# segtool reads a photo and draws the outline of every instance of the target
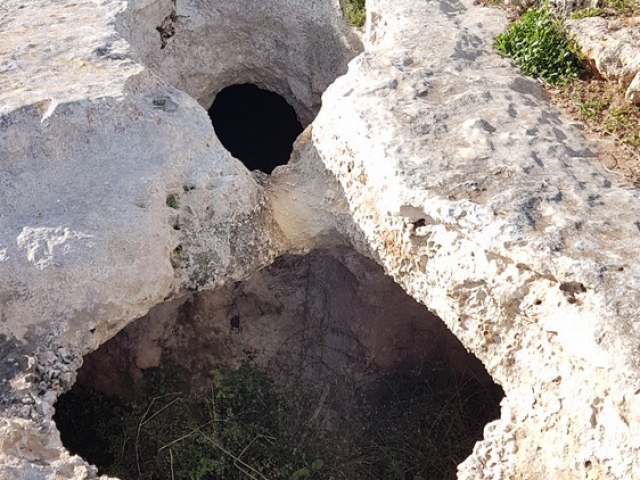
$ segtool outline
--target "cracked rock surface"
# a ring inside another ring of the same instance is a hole
[[[163,300],[243,280],[284,253],[347,243],[376,261],[405,291],[435,312],[505,389],[501,418],[485,428],[485,437],[459,469],[460,480],[640,479],[640,267],[636,258],[640,247],[639,191],[621,187],[597,161],[591,145],[545,101],[539,85],[518,75],[510,63],[492,51],[492,39],[506,24],[500,13],[457,0],[370,0],[362,43],[340,25],[338,2],[269,1],[257,10],[252,2],[190,0],[171,8],[172,1],[5,0],[0,7],[0,448],[0,479],[95,479],[97,470],[64,450],[51,417],[55,397],[72,385],[83,356]],[[219,144],[203,107],[229,82],[255,82],[284,95],[308,122],[320,111],[293,151],[295,160],[269,177],[250,173]],[[198,33],[212,31],[211,44],[197,44]],[[273,29],[284,43],[276,45],[268,23],[283,18]],[[228,27],[228,36],[218,37],[214,27]]]

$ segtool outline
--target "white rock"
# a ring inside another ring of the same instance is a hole
[[[625,98],[635,105],[640,107],[640,70],[629,85],[627,89],[625,94]]]
[[[621,81],[627,86],[640,71],[640,17],[634,17],[606,18],[597,16],[578,19],[570,19],[565,22],[569,33],[579,45],[582,52],[598,73],[608,80]]]
[[[516,76],[491,50],[491,38],[503,27],[492,11],[453,9],[438,2],[423,5],[379,0],[369,2],[370,14],[380,21],[367,27],[366,52],[352,63],[348,74],[335,82],[323,97],[323,108],[314,123],[313,138],[322,159],[341,184],[352,215],[375,258],[380,258],[388,273],[411,294],[437,312],[447,325],[483,362],[507,392],[510,418],[521,419],[510,426],[517,453],[503,456],[507,421],[501,422],[489,442],[501,468],[477,470],[477,465],[489,465],[488,451],[479,448],[461,468],[461,478],[508,479],[582,478],[583,465],[575,466],[569,458],[589,458],[591,469],[605,478],[627,479],[640,475],[638,436],[616,424],[606,425],[596,419],[598,431],[585,440],[591,401],[607,388],[627,391],[638,405],[638,327],[639,269],[633,253],[640,247],[640,233],[632,206],[640,200],[637,192],[616,188],[584,139],[543,100],[538,84]],[[414,233],[411,219],[401,213],[409,207],[424,213],[425,225]],[[479,141],[473,126],[487,122]],[[530,292],[536,292],[528,307],[522,300]],[[518,395],[521,386],[528,386],[531,396]],[[609,452],[603,445],[619,445],[617,453]],[[481,333],[494,330],[502,341]]]
[[[363,52],[325,93],[308,142],[299,145],[299,158],[267,180],[251,174],[219,144],[204,110],[220,88],[232,83],[251,81],[285,95],[307,121],[318,110],[320,92],[339,75],[361,45],[340,23],[337,1],[300,2],[184,1],[174,11],[171,0],[120,1],[116,0],[5,0],[0,8],[2,35],[0,50],[0,345],[19,358],[36,357],[42,378],[29,379],[26,361],[2,362],[0,373],[31,392],[46,391],[36,410],[19,402],[9,382],[2,382],[0,418],[0,479],[95,477],[95,471],[64,451],[49,415],[54,397],[69,386],[84,354],[165,298],[244,279],[285,251],[304,251],[325,241],[350,243],[376,260],[410,294],[436,312],[504,388],[503,417],[485,428],[485,437],[460,467],[460,477],[479,480],[640,479],[640,325],[640,291],[638,191],[618,187],[579,132],[545,102],[539,85],[518,75],[492,48],[493,38],[506,24],[498,11],[473,7],[470,2],[369,0]],[[66,355],[48,359],[44,351],[65,347]],[[623,404],[602,403],[612,389]],[[158,28],[165,30],[165,49]]]

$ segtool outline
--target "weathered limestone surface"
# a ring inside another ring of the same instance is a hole
[[[71,385],[83,353],[93,349],[133,319],[146,313],[150,307],[184,290],[206,288],[241,279],[272,260],[280,250],[280,232],[273,221],[262,189],[245,168],[219,145],[205,111],[194,100],[128,58],[127,44],[114,29],[115,18],[127,5],[119,1],[41,1],[25,2],[9,0],[0,5],[0,369],[2,417],[0,421],[0,479],[34,478],[82,478],[88,469],[63,451],[50,416],[56,395]],[[168,208],[167,197],[175,196],[180,209]]]
[[[339,25],[337,2],[241,2],[179,1],[175,11],[171,1],[4,0],[0,12],[0,479],[95,478],[95,470],[64,451],[51,418],[55,396],[72,384],[83,355],[166,298],[242,280],[287,251],[304,251],[324,244],[350,243],[380,263],[405,290],[438,314],[465,345],[480,358],[507,393],[500,420],[490,425],[470,458],[459,468],[461,480],[640,479],[640,267],[636,259],[640,246],[639,192],[621,187],[598,163],[588,143],[544,101],[539,85],[523,78],[491,49],[492,38],[505,24],[499,12],[452,0],[369,0],[363,53],[349,64],[349,71],[327,90],[309,138],[300,139],[296,161],[267,178],[249,173],[220,146],[203,108],[227,84],[251,81],[282,93],[307,120],[318,110],[318,96],[358,50],[358,42]]]
[[[298,0],[283,0],[252,3],[245,1],[190,0],[134,0],[118,19],[118,28],[131,43],[132,56],[157,73],[166,81],[189,94],[203,106],[209,108],[217,92],[231,84],[252,83],[281,95],[294,107],[303,124],[309,124],[320,107],[322,93],[336,77],[346,71],[347,62],[361,50],[360,40],[340,18],[340,7],[337,0],[302,2]]]
[[[491,52],[491,38],[501,26],[494,12],[468,9],[465,4],[445,2],[396,2],[382,0],[369,2],[370,22],[365,39],[365,52],[351,63],[349,73],[335,82],[324,95],[324,106],[314,124],[313,139],[321,158],[342,185],[354,219],[373,254],[408,292],[436,311],[466,346],[478,355],[507,393],[502,419],[486,429],[486,439],[460,468],[460,479],[640,478],[639,317],[640,270],[635,257],[640,245],[638,190],[620,189],[598,163],[587,143],[544,101],[538,84],[517,76],[507,62]]]
[[[618,81],[627,87],[626,98],[635,104],[640,104],[640,16],[615,18],[593,17],[578,19],[570,19],[565,22],[569,32],[579,45],[582,52],[592,65],[595,72],[610,81]]]

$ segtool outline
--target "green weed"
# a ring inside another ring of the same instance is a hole
[[[510,25],[506,32],[501,33],[496,39],[494,46],[498,51],[511,57],[524,74],[537,78],[541,78],[552,84],[565,84],[569,79],[580,77],[584,71],[581,62],[581,55],[578,46],[568,38],[560,20],[552,13],[547,4],[543,4],[528,9],[520,19]]]
[[[174,209],[178,209],[179,207],[179,202],[177,198],[174,194],[169,194],[166,199],[166,205],[171,208]]]
[[[576,106],[582,116],[586,118],[595,119],[599,117],[606,108],[607,108],[608,104],[606,100],[601,98],[593,98],[580,102],[576,102]]]
[[[292,478],[300,480],[313,478],[323,468],[323,461],[307,455],[308,445],[291,422],[293,405],[277,391],[266,373],[245,361],[238,370],[218,370],[214,372],[210,395],[192,398],[187,391],[185,380],[189,376],[173,365],[145,370],[146,392],[140,400],[129,406],[90,389],[76,388],[61,398],[56,421],[64,431],[74,431],[76,435],[65,435],[65,445],[99,467],[100,472],[126,479],[155,480],[166,479],[185,480],[266,478],[288,480]]]
[[[640,108],[629,103],[625,98],[625,89],[624,85],[595,78],[591,78],[584,81],[578,80],[556,87],[547,86],[551,100],[558,105],[572,118],[584,124],[586,132],[608,139],[607,150],[604,154],[608,165],[612,165],[621,172],[635,184],[639,184],[640,172],[638,168],[638,161],[640,153]]]
[[[633,2],[628,0],[607,0],[598,7],[592,7],[576,10],[570,13],[569,18],[574,19],[578,19],[597,16],[618,15],[630,13],[634,10],[635,6]]]
[[[575,10],[569,14],[569,18],[574,19],[579,19],[598,16],[604,15],[607,11],[603,8],[595,7],[589,7],[583,9]]]
[[[346,17],[349,24],[356,27],[362,27],[366,20],[366,9],[365,0],[346,0],[344,8],[344,12]]]

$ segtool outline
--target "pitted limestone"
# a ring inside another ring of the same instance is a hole
[[[171,0],[125,3],[118,0],[87,1],[6,0],[0,8],[0,61],[5,68],[0,80],[0,330],[8,346],[40,341],[82,355],[157,304],[188,289],[207,289],[245,278],[288,250],[301,251],[324,244],[350,243],[379,262],[407,292],[434,310],[507,392],[501,419],[487,428],[485,439],[460,468],[460,478],[507,480],[640,478],[640,326],[640,291],[638,191],[620,188],[596,159],[589,144],[545,102],[538,84],[524,79],[492,49],[493,36],[505,26],[499,12],[452,0],[369,0],[363,53],[350,63],[348,73],[329,87],[301,158],[269,180],[251,175],[218,144],[203,107],[223,85],[250,80],[296,99],[299,116],[314,114],[319,105],[319,94],[357,50],[339,30],[329,43],[340,51],[321,58],[325,47],[314,34],[318,25],[338,25],[338,2],[307,2],[286,19],[299,21],[285,47],[270,35],[264,45],[251,49],[250,34],[236,22],[275,19],[275,13],[299,3],[284,0],[259,7],[235,1],[218,8],[202,1],[180,2],[174,14]],[[2,385],[2,404],[0,478],[89,478],[96,473],[62,450],[47,407],[69,381],[57,355],[53,362],[63,381],[56,387],[26,375],[28,362],[12,373],[13,386]],[[223,63],[215,43],[196,48],[182,70],[176,61],[208,26],[231,27]],[[297,197],[293,190],[305,192],[297,209],[272,211]],[[150,69],[130,59],[122,34],[131,41],[136,59],[149,63]],[[317,187],[318,178],[329,178],[330,194]],[[309,235],[297,235],[293,226],[307,227]],[[272,26],[279,36],[288,31],[280,24]],[[18,401],[25,414],[14,414]]]

